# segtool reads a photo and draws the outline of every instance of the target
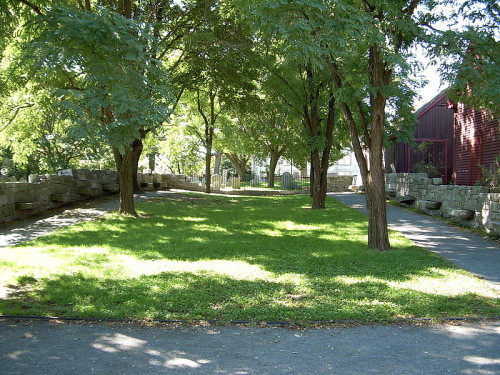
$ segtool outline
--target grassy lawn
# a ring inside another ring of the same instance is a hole
[[[328,198],[326,210],[310,210],[308,196],[262,197],[225,197],[190,194],[151,201],[137,206],[146,217],[139,219],[121,217],[114,215],[61,230],[54,234],[7,250],[0,250],[0,314],[78,317],[155,319],[191,319],[308,321],[350,319],[362,322],[411,317],[433,318],[500,315],[499,294],[485,282],[456,267],[438,256],[417,247],[395,233],[391,234],[393,249],[385,254],[366,248],[366,221],[364,216]]]

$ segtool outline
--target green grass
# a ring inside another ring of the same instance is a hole
[[[189,319],[309,321],[348,319],[363,322],[415,317],[434,318],[500,315],[499,294],[485,282],[456,267],[440,257],[415,246],[399,235],[391,233],[392,250],[382,253],[366,248],[366,218],[328,197],[326,210],[310,210],[307,196],[261,197],[225,197],[190,194],[183,197],[159,199],[137,206],[146,217],[138,219],[113,215],[103,219],[67,228],[32,242],[0,251],[0,313],[11,315],[42,315],[76,317],[148,319]]]

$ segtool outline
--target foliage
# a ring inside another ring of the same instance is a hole
[[[454,2],[452,7],[443,7],[441,12],[434,16],[442,21],[438,24],[431,27],[427,22],[427,32],[423,42],[429,46],[428,51],[429,56],[434,59],[434,63],[439,66],[443,80],[451,83],[447,96],[457,102],[463,102],[469,107],[479,109],[486,109],[496,116],[500,116],[500,68],[498,64],[500,60],[500,45],[499,34],[500,14],[497,1],[488,0],[462,0]]]
[[[412,172],[415,173],[426,173],[430,178],[437,177],[441,177],[441,174],[439,170],[434,164],[425,162],[426,161],[419,161],[412,166]]]
[[[171,119],[169,125],[165,127],[164,132],[163,139],[159,141],[158,148],[160,154],[171,173],[185,174],[189,176],[200,173],[203,169],[202,143],[197,134],[193,133],[194,129],[198,129],[196,126],[193,128],[193,124],[196,120],[187,106],[180,104],[177,108],[177,112]]]
[[[482,165],[478,165],[481,170],[482,177],[477,183],[482,186],[493,187],[500,187],[500,155],[493,164],[489,167]]]
[[[271,197],[238,197],[204,196],[193,194],[142,204],[138,207],[148,217],[140,221],[116,215],[64,229],[36,241],[0,251],[0,285],[12,288],[14,292],[0,300],[0,314],[106,318],[158,319],[194,319],[300,321],[351,319],[358,322],[389,321],[400,318],[436,318],[476,316],[497,316],[500,311],[498,290],[436,255],[415,246],[401,236],[391,233],[393,249],[385,254],[366,248],[367,225],[365,216],[329,198],[329,209],[319,211],[305,209],[309,197],[299,196]]]
[[[435,155],[433,153],[433,142],[422,141],[424,142],[419,142],[416,148],[417,152],[417,162],[412,165],[412,172],[417,173],[426,173],[430,178],[439,177],[443,177],[439,167],[443,167],[441,159],[443,155],[439,154]]]
[[[103,164],[99,162],[105,158],[104,153],[99,144],[94,142],[87,138],[74,137],[68,130],[71,126],[71,122],[63,118],[60,111],[52,106],[49,93],[43,89],[36,92],[29,92],[35,88],[28,87],[13,92],[3,103],[0,113],[0,147],[9,147],[12,153],[12,160],[18,168],[29,170],[33,173],[55,173],[59,170],[80,166],[82,161],[88,166]],[[36,169],[30,168],[32,164],[36,164]]]
[[[98,9],[95,14],[71,9],[54,7],[46,15],[28,23],[22,32],[16,55],[11,63],[12,68],[22,67],[20,74],[30,74],[30,80],[53,90],[52,95],[58,98],[57,104],[59,109],[73,123],[69,131],[80,138],[91,137],[123,150],[130,145],[131,141],[139,136],[139,129],[155,123],[159,125],[167,118],[169,111],[169,88],[165,73],[160,62],[151,58],[146,52],[148,45],[153,42],[147,24],[139,23],[103,9]]]

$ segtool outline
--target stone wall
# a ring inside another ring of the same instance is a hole
[[[29,182],[23,181],[15,182],[10,178],[3,178],[0,182],[0,223],[21,219],[73,202],[114,192],[119,191],[118,179],[116,171],[74,169],[63,171],[63,175],[29,175]],[[188,178],[184,175],[147,173],[149,174],[138,173],[138,181],[141,188],[148,191],[162,189],[178,189],[198,191],[204,191],[205,187],[199,178]],[[352,176],[343,176],[339,177],[328,177],[328,192],[348,191],[349,186],[352,182]],[[221,187],[228,185],[238,190],[239,178],[232,179],[222,186],[222,180],[213,182],[213,191],[220,191]]]
[[[29,175],[29,182],[0,182],[0,223],[24,218],[69,203],[87,198],[104,194],[107,192],[114,192],[118,191],[118,181],[116,172],[99,170],[95,171],[85,170],[68,170],[65,175]]]
[[[386,179],[387,198],[411,205],[428,214],[449,218],[469,227],[482,229],[495,235],[500,235],[500,188],[491,188],[479,186],[468,186],[442,185],[442,178],[428,178],[426,174],[411,173],[402,173],[398,174],[387,174]]]
[[[353,176],[335,176],[333,177],[327,177],[327,192],[345,192],[349,191],[350,187],[352,184],[353,180]]]

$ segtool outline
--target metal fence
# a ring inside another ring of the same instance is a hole
[[[310,177],[301,177],[297,176],[293,177],[290,173],[285,173],[281,176],[277,175],[274,179],[274,186],[269,188],[269,181],[268,177],[256,175],[247,175],[244,180],[240,179],[240,189],[269,189],[280,190],[303,191],[308,191],[310,187]],[[186,178],[186,182],[192,184],[196,184],[203,188],[205,181],[205,176],[191,176]],[[230,188],[232,185],[233,176],[227,176],[221,178],[220,185],[221,188]]]
[[[245,181],[241,181],[241,188],[269,188],[279,190],[308,190],[310,185],[310,177],[293,177],[289,174],[285,174],[283,175],[274,177],[274,187],[269,187],[269,177],[253,176]]]

